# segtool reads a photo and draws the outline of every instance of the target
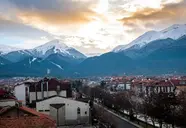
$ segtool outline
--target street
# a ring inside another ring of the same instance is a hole
[[[138,125],[133,123],[122,117],[107,109],[102,106],[97,104],[98,103],[94,103],[94,105],[95,109],[99,111],[101,110],[104,115],[105,118],[108,118],[105,120],[109,120],[107,121],[111,122],[117,126],[117,128],[142,128],[142,127]]]

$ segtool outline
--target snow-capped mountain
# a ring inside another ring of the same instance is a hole
[[[30,50],[33,55],[37,57],[45,58],[52,54],[56,54],[57,53],[62,55],[66,57],[76,58],[77,59],[81,58],[85,58],[87,57],[75,49],[71,47],[69,47],[60,40],[53,40],[47,43],[37,47],[31,50]]]
[[[113,52],[118,52],[123,51],[132,47],[135,49],[139,49],[146,45],[147,44],[153,41],[157,40],[170,38],[174,40],[175,40],[185,35],[186,35],[186,24],[177,24],[173,25],[161,31],[151,31],[147,32],[133,41],[127,45],[122,45],[117,47],[113,49]]]
[[[5,45],[1,44],[0,45],[0,55],[7,54],[7,53],[19,50],[21,49],[17,48]]]
[[[16,51],[13,51],[3,55],[1,56],[8,60],[12,62],[17,62],[22,60],[28,57],[30,57],[34,55],[28,50],[20,50]]]
[[[35,48],[31,49],[21,49],[10,47],[11,46],[0,45],[0,55],[4,58],[12,62],[18,62],[28,57],[33,57],[40,58],[44,59],[53,54],[59,54],[66,58],[69,58],[73,60],[85,59],[86,57],[85,55],[75,49],[71,47],[69,47],[65,44],[61,42],[64,42],[60,40],[53,40],[51,41],[46,43]]]
[[[5,75],[10,75],[10,74],[14,76],[45,76],[47,73],[49,69],[50,71],[50,75],[53,76],[62,76],[64,72],[66,69],[68,63],[64,61],[58,61],[61,63],[57,63],[57,59],[56,62],[51,61],[53,60],[44,59],[33,57],[29,57],[15,63],[11,63],[7,65],[0,65],[0,77],[3,73],[3,77]]]

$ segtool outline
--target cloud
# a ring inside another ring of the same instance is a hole
[[[6,36],[15,36],[25,38],[39,38],[44,36],[51,37],[51,35],[50,34],[46,32],[32,27],[27,25],[25,25],[16,21],[13,21],[5,18],[1,16],[0,17],[0,34]]]
[[[19,47],[33,47],[53,39],[55,38],[62,39],[68,45],[76,48],[85,53],[91,53],[89,52],[100,53],[107,52],[117,45],[129,43],[138,36],[149,30],[153,30],[165,28],[173,24],[177,24],[186,22],[186,2],[179,0],[0,0],[0,43],[6,42],[14,44]],[[70,38],[62,37],[64,36],[71,36]],[[77,36],[79,38],[73,38],[73,36]],[[81,37],[88,40],[80,39]]]
[[[151,25],[155,25],[152,23],[160,22],[160,23],[165,21],[169,21],[169,23],[176,22],[174,21],[181,22],[185,22],[186,20],[184,20],[186,16],[186,9],[185,11],[186,6],[186,2],[184,1],[177,3],[162,4],[162,8],[144,8],[133,13],[131,16],[122,18],[120,21],[121,21],[125,24],[124,25],[131,27],[136,27],[136,24],[139,24],[143,25],[148,24],[147,26]]]
[[[75,12],[63,13],[59,12],[45,11],[39,11],[35,10],[37,11],[20,12],[19,14],[20,18],[25,20],[25,21],[29,22],[30,19],[34,20],[35,22],[44,23],[52,25],[61,25],[76,24],[80,24],[87,23],[95,19],[93,17],[97,15],[92,11],[80,12]]]
[[[31,0],[27,1],[21,0],[10,0],[10,2],[16,6],[18,11],[18,16],[25,21],[29,22],[30,20],[34,21],[38,23],[43,23],[53,25],[59,25],[64,24],[62,25],[73,24],[80,24],[87,23],[93,20],[95,20],[96,17],[100,17],[101,19],[101,15],[97,14],[93,9],[91,9],[95,7],[98,0],[93,1],[91,0]]]
[[[49,34],[49,33],[38,29],[24,24],[20,23],[16,21],[13,21],[2,16],[0,16],[0,35],[1,41],[0,39],[0,44],[5,44],[10,45],[15,47],[26,48],[32,48],[41,44],[48,41],[49,40],[53,39],[53,35]]]

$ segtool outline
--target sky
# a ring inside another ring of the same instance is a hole
[[[133,40],[144,33],[151,30],[161,30],[174,24],[186,24],[186,0],[0,0],[0,44],[3,44],[25,49],[30,49],[45,43],[54,39],[59,39],[70,47],[73,47],[87,55],[91,55],[103,53],[110,51],[116,46],[130,43]]]

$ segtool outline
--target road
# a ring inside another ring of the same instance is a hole
[[[142,127],[138,125],[133,123],[126,119],[122,117],[107,109],[102,106],[97,104],[98,103],[94,103],[94,108],[95,106],[96,110],[103,112],[101,114],[105,115],[103,116],[107,118],[106,121],[107,119],[110,123],[111,122],[117,126],[117,128],[142,128]]]

